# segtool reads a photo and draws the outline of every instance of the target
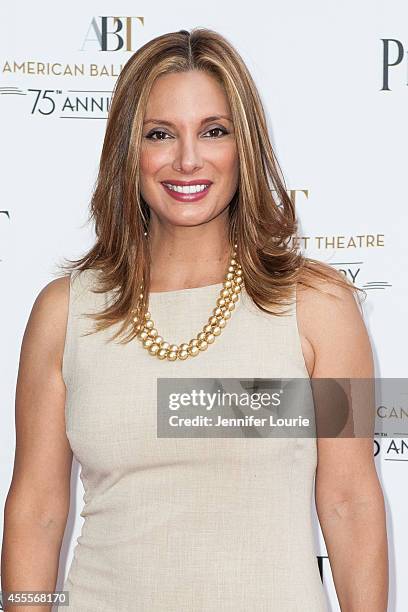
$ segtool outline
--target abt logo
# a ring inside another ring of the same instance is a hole
[[[102,16],[100,17],[94,17],[91,21],[80,50],[82,51],[90,45],[94,48],[96,47],[101,51],[133,51],[132,40],[133,28],[136,21],[144,25],[144,18],[133,16]]]

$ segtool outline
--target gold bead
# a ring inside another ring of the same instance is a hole
[[[161,359],[168,359],[169,361],[184,360],[191,356],[197,355],[215,341],[216,336],[220,335],[222,330],[231,316],[231,312],[235,309],[235,304],[244,285],[242,267],[237,260],[237,243],[235,243],[227,273],[213,311],[202,331],[197,334],[196,338],[191,339],[189,343],[171,344],[163,339],[154,325],[150,312],[144,313],[144,321],[140,321],[140,311],[142,306],[139,302],[136,308],[131,311],[137,338],[141,340],[143,347],[147,349],[149,353]],[[140,287],[141,292],[139,298],[143,301],[143,283]]]

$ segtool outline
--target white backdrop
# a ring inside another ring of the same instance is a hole
[[[406,273],[407,252],[406,159],[407,128],[408,6],[403,0],[309,0],[281,0],[223,3],[210,0],[201,4],[175,0],[171,4],[124,0],[120,4],[93,0],[68,7],[45,0],[40,5],[15,2],[1,8],[1,70],[0,95],[2,198],[0,205],[1,368],[0,497],[4,501],[11,477],[14,452],[14,396],[21,339],[34,300],[41,288],[55,276],[56,265],[62,257],[77,258],[93,242],[93,229],[85,225],[106,123],[107,103],[121,67],[135,50],[147,41],[165,32],[202,25],[219,31],[233,43],[244,58],[258,86],[267,112],[271,136],[290,191],[295,199],[305,253],[330,263],[368,291],[364,312],[374,351],[377,377],[407,378],[406,358],[408,277]],[[408,447],[403,439],[385,439],[375,443],[376,463],[386,497],[390,553],[390,610],[400,612],[408,609],[407,563],[406,484]],[[81,512],[83,491],[77,463],[73,464],[72,505],[61,558],[58,588],[62,585],[82,523]],[[323,582],[334,612],[338,610],[324,542],[315,516],[316,547],[323,564]],[[116,51],[119,39],[110,33],[104,46],[103,28],[114,31],[112,15],[119,16],[128,42]]]

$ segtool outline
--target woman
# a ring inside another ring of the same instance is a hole
[[[92,205],[97,240],[88,253],[70,267],[71,275],[49,282],[36,299],[23,341],[16,399],[17,448],[13,478],[6,505],[3,556],[3,590],[54,590],[60,549],[68,512],[72,452],[79,459],[85,492],[84,523],[64,588],[69,591],[71,610],[218,611],[324,611],[327,607],[312,542],[311,493],[316,475],[316,505],[342,610],[385,612],[387,596],[387,550],[384,503],[373,460],[372,439],[294,438],[158,438],[156,404],[158,377],[369,378],[374,374],[371,348],[352,285],[328,266],[306,258],[295,250],[296,216],[272,151],[261,101],[247,68],[231,44],[215,32],[203,28],[162,35],[141,47],[126,64],[115,87]]]

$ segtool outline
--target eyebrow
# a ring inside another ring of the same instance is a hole
[[[203,119],[200,123],[200,125],[202,125],[209,122],[214,121],[221,119],[226,119],[231,122],[232,121],[231,117],[230,117],[226,115],[214,115]],[[151,118],[144,121],[144,125],[148,123],[152,123],[156,124],[165,125],[171,127],[175,127],[173,123],[165,120],[155,118]]]

